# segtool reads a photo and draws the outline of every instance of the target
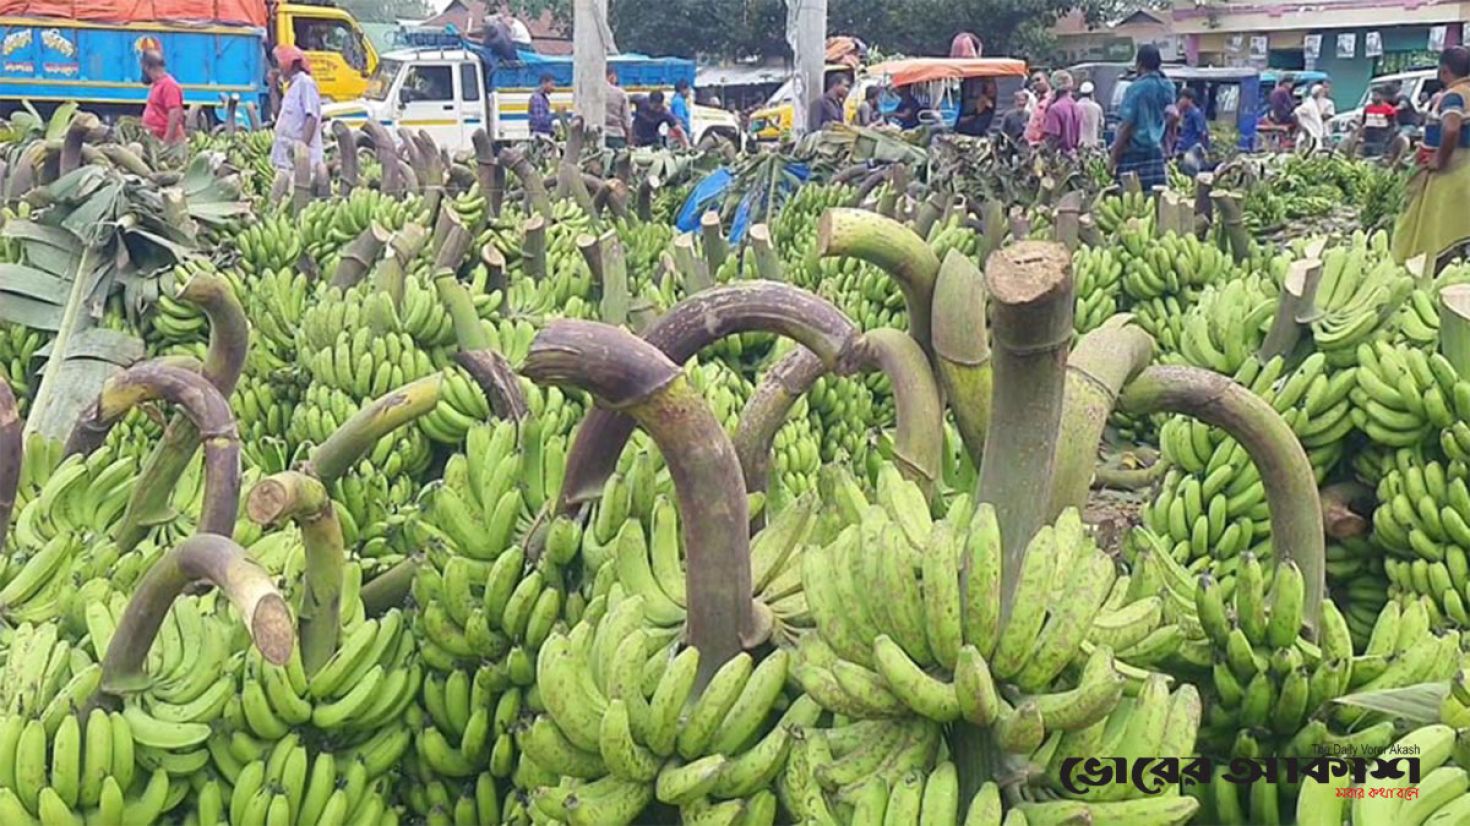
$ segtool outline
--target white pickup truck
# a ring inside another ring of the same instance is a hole
[[[439,145],[450,149],[471,148],[474,131],[488,124],[490,135],[499,142],[529,140],[528,102],[544,73],[556,77],[557,85],[550,98],[554,110],[571,111],[571,59],[546,57],[523,53],[524,61],[499,65],[490,76],[494,87],[486,89],[487,72],[478,54],[467,49],[416,48],[385,53],[362,99],[323,105],[324,121],[344,120],[349,126],[374,120],[393,131],[399,126],[427,132]],[[680,59],[621,55],[609,57],[609,65],[618,71],[621,83],[631,96],[661,90],[669,96],[678,77],[694,78],[694,63]],[[691,124],[695,143],[715,134],[736,142],[741,138],[739,119],[732,112],[696,104],[692,109]]]

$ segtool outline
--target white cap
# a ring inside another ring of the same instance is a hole
[[[1084,96],[1093,94],[1095,89],[1094,84],[1090,81],[1084,81],[1079,88],[1079,93]]]

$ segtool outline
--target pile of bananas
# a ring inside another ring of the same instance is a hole
[[[1360,344],[1387,336],[1401,307],[1413,292],[1413,279],[1403,267],[1395,263],[1389,254],[1387,233],[1379,232],[1370,236],[1360,231],[1354,234],[1351,246],[1335,246],[1322,257],[1323,271],[1315,296],[1315,304],[1320,313],[1311,326],[1317,350],[1327,356],[1335,366],[1346,366],[1361,362]]]
[[[1123,261],[1108,247],[1084,247],[1079,248],[1074,255],[1073,264],[1074,288],[1076,299],[1074,314],[1074,327],[1079,335],[1095,329],[1117,312],[1121,293],[1121,280],[1123,273]]]
[[[1240,552],[1257,547],[1270,540],[1269,514],[1260,475],[1243,446],[1222,431],[1186,417],[1171,417],[1158,429],[1162,455],[1171,465],[1154,500],[1144,511],[1142,523],[1164,538],[1178,560],[1212,559],[1216,576],[1232,573],[1234,559]],[[1345,450],[1345,438],[1354,428],[1350,395],[1357,391],[1358,368],[1329,370],[1326,357],[1319,353],[1310,356],[1288,374],[1280,356],[1263,365],[1254,355],[1246,356],[1234,373],[1234,379],[1270,403],[1299,436],[1320,482],[1337,466]]]
[[[1395,467],[1379,481],[1376,492],[1379,504],[1373,515],[1373,540],[1389,553],[1382,558],[1390,596],[1427,596],[1436,624],[1450,622],[1461,628],[1470,627],[1466,606],[1470,596],[1470,561],[1465,554],[1470,545],[1470,519],[1470,488],[1467,483],[1470,473],[1462,462],[1424,461],[1407,449],[1395,453]]]
[[[246,276],[255,276],[284,269],[294,270],[305,252],[305,247],[298,224],[283,213],[278,212],[261,219],[234,236],[234,241],[239,253],[238,266]]]
[[[424,202],[419,196],[409,195],[400,200],[374,189],[358,188],[345,199],[313,201],[296,219],[300,242],[322,272],[333,272],[339,250],[375,223],[388,231],[396,231],[410,223],[429,225]]]
[[[1156,208],[1153,201],[1142,192],[1122,192],[1105,196],[1097,200],[1093,206],[1092,213],[1098,227],[1103,233],[1111,235],[1120,231],[1129,220],[1152,222],[1156,214]]]
[[[0,322],[0,381],[6,382],[11,388],[21,406],[19,411],[24,414],[28,406],[28,401],[35,391],[32,385],[35,380],[36,356],[47,344],[51,338],[50,334],[27,326]]]

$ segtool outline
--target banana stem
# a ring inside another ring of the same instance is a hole
[[[1051,522],[1066,508],[1074,507],[1081,511],[1086,505],[1097,462],[1098,450],[1107,422],[1122,388],[1149,365],[1154,355],[1155,343],[1146,331],[1130,323],[1104,326],[1082,337],[1068,358],[1063,408],[1058,437],[1049,507],[1044,521]]]
[[[991,254],[986,267],[986,285],[992,308],[993,370],[992,417],[985,444],[978,483],[977,500],[994,504],[1001,532],[1003,547],[1002,623],[1009,616],[1025,546],[1046,520],[1066,383],[1066,359],[1073,333],[1073,296],[1070,254],[1059,243],[1022,241]],[[962,589],[968,585],[968,558],[962,574]]]
[[[1239,195],[1235,192],[1214,190],[1210,193],[1210,197],[1215,206],[1215,210],[1222,219],[1229,248],[1233,258],[1238,263],[1250,258],[1250,237],[1245,223]]]
[[[382,437],[432,411],[440,399],[442,374],[436,373],[395,389],[362,408],[314,450],[303,470],[329,485],[351,469]]]
[[[401,309],[407,269],[423,250],[429,239],[428,233],[422,225],[410,223],[394,233],[388,244],[389,254],[379,260],[373,272],[373,280],[376,289],[389,295],[395,307]]]
[[[391,237],[390,232],[373,221],[366,229],[344,247],[331,282],[331,286],[347,289],[361,281],[377,262]]]
[[[455,359],[471,376],[486,395],[493,412],[498,418],[522,421],[529,415],[529,407],[515,371],[506,358],[499,353],[488,348],[464,349],[455,354]]]
[[[476,176],[482,195],[486,196],[489,216],[498,219],[503,207],[505,175],[504,169],[498,162],[491,137],[484,128],[476,129],[472,137],[476,163]]]
[[[719,215],[715,210],[705,211],[700,220],[702,249],[709,273],[717,273],[731,252],[729,246],[724,236]]]
[[[709,289],[715,284],[706,259],[696,253],[693,234],[684,234],[675,238],[672,246],[674,262],[686,291],[692,295]]]
[[[313,196],[312,182],[313,172],[309,147],[301,141],[296,141],[293,147],[293,173],[292,177],[293,185],[292,196],[290,204],[293,215],[299,215],[309,204]]]
[[[397,197],[405,195],[406,185],[397,156],[393,138],[381,124],[369,121],[363,128],[369,137],[377,160],[381,169],[381,177],[380,188],[385,194]]]
[[[615,219],[622,221],[629,221],[633,217],[629,209],[629,193],[625,182],[615,178],[602,182],[594,194],[594,209],[600,214],[604,208],[611,212]]]
[[[688,640],[700,651],[700,686],[704,685],[719,667],[742,650],[754,631],[747,506],[737,455],[728,437],[699,394],[684,378],[679,367],[651,344],[617,328],[590,322],[559,320],[542,329],[533,342],[522,372],[538,384],[572,385],[591,393],[603,407],[623,411],[638,422],[657,444],[669,468],[679,502],[682,536],[688,556],[686,570]]]
[[[240,448],[236,425],[227,401],[218,388],[202,375],[156,360],[135,365],[108,380],[91,409],[83,412],[66,443],[63,455],[89,454],[102,444],[113,425],[136,406],[151,401],[166,400],[179,408],[201,438],[204,450],[204,492],[197,532],[232,536],[239,500]],[[159,484],[165,486],[168,482],[160,477]]]
[[[585,212],[589,215],[595,214],[594,201],[592,195],[580,170],[572,162],[564,161],[558,166],[558,192],[564,191]]]
[[[783,266],[779,256],[772,243],[769,227],[764,222],[750,227],[747,233],[747,237],[754,252],[756,270],[759,278],[770,281],[784,281]]]
[[[625,251],[616,232],[609,230],[600,237],[585,235],[579,236],[576,243],[600,287],[600,305],[601,317],[604,323],[620,326],[627,324],[630,301]]]
[[[1272,543],[1280,558],[1294,560],[1302,571],[1307,586],[1305,619],[1309,629],[1316,630],[1325,589],[1325,555],[1321,506],[1311,465],[1295,433],[1267,402],[1227,377],[1200,368],[1175,366],[1148,368],[1125,388],[1119,399],[1121,409],[1135,416],[1160,412],[1185,414],[1222,429],[1243,446],[1260,472],[1270,512]]]
[[[1215,176],[1210,172],[1199,172],[1195,178],[1195,196],[1194,209],[1196,233],[1202,237],[1213,222],[1214,212],[1214,203],[1212,198]]]
[[[463,284],[458,281],[453,270],[447,269],[439,269],[434,274],[433,281],[440,301],[450,314],[458,346],[463,349],[476,350],[488,348],[491,342],[489,336],[481,322],[472,298]]]
[[[791,338],[813,352],[831,372],[847,376],[861,368],[865,360],[857,327],[831,303],[811,293],[778,282],[750,281],[718,287],[696,294],[674,306],[647,329],[642,338],[676,364],[681,366],[699,351],[730,334],[751,331],[772,332]],[[569,450],[558,512],[567,514],[577,505],[596,498],[613,471],[635,423],[616,411],[595,409],[587,413]]]
[[[144,690],[151,682],[143,669],[149,650],[173,602],[188,584],[205,580],[222,590],[243,619],[253,642],[267,661],[281,666],[289,661],[296,638],[288,604],[271,582],[269,575],[229,538],[220,535],[200,534],[187,538],[157,561],[141,578],[120,619],[103,660],[100,692],[117,696]]]
[[[519,181],[532,210],[549,221],[552,217],[552,207],[549,195],[535,168],[523,152],[519,150],[507,148],[500,151],[498,159],[500,165],[510,170]]]
[[[1004,207],[999,200],[988,200],[981,206],[981,214],[985,247],[992,254],[1003,247],[1008,231]]]
[[[499,311],[503,314],[508,313],[509,309],[508,282],[506,274],[506,261],[503,254],[491,240],[482,246],[480,252],[480,259],[486,270],[486,290],[500,293]]]
[[[946,205],[946,198],[940,193],[936,191],[930,193],[918,206],[913,219],[913,229],[920,238],[927,238],[934,225],[938,222],[943,215]]]
[[[1440,352],[1451,364],[1462,378],[1470,378],[1470,285],[1446,285],[1440,292]]]
[[[22,424],[14,394],[5,379],[0,379],[0,552],[4,551],[6,537],[15,502],[23,458]]]
[[[547,239],[546,235],[547,219],[538,214],[530,217],[523,223],[523,265],[526,275],[534,280],[543,280],[547,275]]]
[[[637,190],[636,207],[637,214],[640,220],[646,223],[652,221],[653,182],[646,178],[640,182]]]
[[[80,166],[82,159],[82,148],[92,129],[99,124],[97,117],[90,113],[78,113],[69,125],[64,136],[59,161],[59,175],[66,175]]]
[[[938,258],[921,235],[903,224],[873,212],[837,207],[824,213],[819,222],[818,254],[823,257],[843,256],[861,259],[882,268],[894,278],[904,295],[908,314],[909,332],[928,353],[931,348],[931,317],[934,288],[940,266]]]
[[[301,472],[287,471],[262,480],[250,491],[246,505],[247,515],[256,525],[271,526],[290,519],[300,527],[305,547],[304,587],[298,611],[299,631],[303,667],[308,675],[315,674],[336,652],[340,634],[341,595],[345,564],[345,546],[342,530],[330,496],[320,481]]]
[[[199,430],[186,415],[175,415],[170,420],[160,441],[148,458],[133,489],[116,535],[119,551],[127,553],[146,537],[149,527],[167,518],[171,493],[200,445]],[[210,342],[203,368],[203,377],[226,398],[233,392],[243,368],[249,345],[248,321],[234,290],[224,278],[212,273],[198,273],[185,284],[178,297],[201,308],[210,321]]]
[[[1062,243],[1070,251],[1075,251],[1080,243],[1080,217],[1082,196],[1080,192],[1073,191],[1064,196],[1057,205],[1054,230],[1056,242]]]
[[[1330,538],[1340,540],[1365,535],[1371,528],[1371,523],[1364,513],[1371,514],[1376,504],[1374,490],[1354,480],[1326,486],[1320,490],[1324,532]]]
[[[421,560],[421,556],[415,555],[404,559],[386,572],[365,583],[360,590],[360,598],[363,602],[365,615],[369,617],[378,617],[392,608],[402,606],[409,595]]]
[[[345,197],[349,195],[359,186],[360,168],[357,151],[356,134],[343,120],[335,120],[332,125],[333,135],[338,147],[339,165],[339,175],[341,182],[340,194]]]
[[[805,347],[797,347],[773,366],[762,378],[741,412],[733,442],[741,465],[746,492],[763,492],[768,491],[774,438],[799,398],[811,389],[816,380],[827,372],[822,360]]]
[[[1305,329],[1316,313],[1315,294],[1323,272],[1323,265],[1320,260],[1308,259],[1293,262],[1287,272],[1279,297],[1277,310],[1271,326],[1256,356],[1264,363],[1277,356],[1287,357],[1296,347]]]
[[[970,459],[976,467],[980,466],[990,416],[992,375],[987,327],[984,276],[971,260],[957,250],[950,250],[943,261],[937,278],[933,302],[933,344],[936,372]]]
[[[893,448],[894,457],[903,476],[919,485],[927,497],[932,498],[942,470],[943,444],[943,405],[938,386],[924,351],[911,337],[895,329],[883,328],[870,331],[864,336],[869,367],[883,372],[890,380],[894,396],[896,418]]]

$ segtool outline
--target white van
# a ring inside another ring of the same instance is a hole
[[[323,121],[340,120],[356,126],[373,119],[392,130],[401,127],[424,130],[441,146],[451,149],[472,149],[472,135],[487,123],[495,141],[527,141],[530,137],[528,114],[530,97],[540,70],[534,65],[496,70],[496,88],[486,90],[484,67],[478,55],[465,49],[406,49],[385,53],[362,99],[323,106]],[[694,142],[716,134],[736,142],[742,138],[738,119],[732,112],[696,104],[690,112]],[[626,78],[641,74],[657,82],[661,65],[674,61],[621,56],[608,61]],[[550,96],[553,109],[571,111],[572,88],[559,85]],[[660,83],[624,82],[628,93],[637,95],[666,87]],[[640,72],[634,68],[651,66],[653,70]],[[673,85],[670,81],[664,93],[670,93]]]

